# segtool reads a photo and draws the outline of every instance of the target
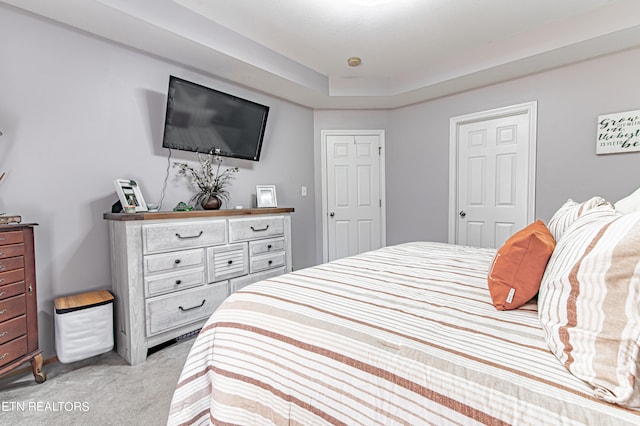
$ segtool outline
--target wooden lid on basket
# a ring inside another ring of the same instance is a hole
[[[54,302],[56,313],[60,314],[107,304],[112,302],[114,300],[114,296],[107,290],[102,290],[57,298],[56,298]]]

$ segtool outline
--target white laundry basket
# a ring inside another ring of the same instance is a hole
[[[113,326],[113,295],[105,290],[63,297],[55,299],[55,346],[58,360],[63,363],[69,363],[84,359],[110,351],[114,347]]]

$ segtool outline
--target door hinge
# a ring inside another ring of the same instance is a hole
[[[382,147],[380,146],[379,145],[378,150],[379,156],[381,156]]]

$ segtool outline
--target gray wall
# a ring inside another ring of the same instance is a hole
[[[613,202],[627,195],[640,186],[640,152],[605,155],[595,155],[597,115],[640,109],[640,90],[636,71],[640,65],[640,48],[624,52],[424,103],[391,111],[391,126],[387,134],[387,244],[419,239],[447,241],[448,218],[449,126],[450,117],[531,101],[538,101],[537,165],[536,172],[536,218],[547,221],[568,198],[583,200],[595,195],[600,195]]]
[[[316,111],[313,116],[316,147],[316,166],[319,170],[320,131],[324,129],[386,129],[386,155],[387,245],[416,240],[448,241],[449,122],[451,117],[532,101],[538,101],[537,165],[536,174],[536,218],[548,221],[555,211],[569,198],[584,200],[597,194],[613,202],[627,195],[640,186],[640,152],[599,156],[595,154],[596,121],[598,115],[640,109],[640,87],[637,83],[637,70],[640,65],[640,48],[550,71],[427,102],[388,111]],[[318,230],[322,218],[317,217]],[[320,194],[319,181],[315,190]],[[318,195],[318,212],[321,201]]]
[[[160,201],[168,163],[168,150],[161,147],[168,76],[172,74],[271,106],[261,161],[225,160],[223,165],[240,167],[240,172],[231,187],[231,205],[251,206],[254,202],[256,184],[276,184],[279,205],[295,207],[292,222],[293,267],[297,269],[316,263],[314,197],[300,197],[300,186],[313,187],[313,110],[215,79],[68,28],[0,6],[0,132],[0,170],[7,173],[0,185],[0,212],[22,215],[25,222],[37,222],[36,241],[40,339],[46,358],[53,355],[53,300],[59,296],[111,287],[107,225],[102,216],[117,199],[113,184],[114,178],[132,178],[139,181],[146,202]],[[176,178],[175,169],[169,169],[163,209],[170,209],[181,200],[187,201],[192,193],[183,179]],[[173,160],[195,161],[194,153],[173,151]]]

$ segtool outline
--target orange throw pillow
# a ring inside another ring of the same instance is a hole
[[[544,223],[538,220],[511,236],[499,250],[494,258],[488,277],[488,287],[495,307],[499,310],[509,310],[518,308],[533,298],[537,294],[547,264],[556,244],[552,235]]]

